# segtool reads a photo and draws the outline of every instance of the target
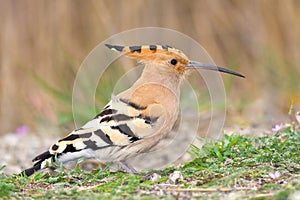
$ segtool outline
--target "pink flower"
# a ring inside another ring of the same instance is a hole
[[[30,128],[26,125],[23,125],[19,127],[16,129],[16,134],[21,136],[25,135],[29,132]]]
[[[278,124],[274,126],[276,127],[272,128],[272,131],[277,132],[281,130],[284,126],[283,123],[280,123],[278,126]]]
[[[275,171],[274,173],[270,172],[272,173],[269,173],[269,177],[272,179],[278,179],[281,175],[279,171]]]

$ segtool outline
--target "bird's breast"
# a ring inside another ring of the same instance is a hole
[[[120,99],[126,99],[130,104],[135,106],[128,106],[127,111],[131,116],[135,116],[139,115],[146,116],[153,119],[157,119],[155,123],[152,124],[151,130],[151,134],[148,131],[144,132],[141,129],[137,131],[140,136],[145,137],[146,135],[157,135],[155,134],[166,135],[170,131],[174,124],[176,120],[178,115],[179,103],[179,94],[171,88],[167,87],[162,84],[156,83],[146,83],[134,87],[120,95]],[[136,129],[142,128],[143,125],[147,127],[147,124],[138,124],[138,121],[136,121],[136,126],[134,126]]]

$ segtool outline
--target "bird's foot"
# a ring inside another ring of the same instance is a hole
[[[125,172],[131,174],[137,175],[139,174],[130,164],[123,160],[119,161],[117,163],[120,168]]]

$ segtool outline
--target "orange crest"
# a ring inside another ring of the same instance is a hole
[[[136,58],[142,61],[150,63],[156,63],[170,66],[181,74],[183,74],[185,70],[185,67],[189,64],[189,60],[185,54],[179,50],[174,48],[167,45],[151,45],[129,46],[122,46],[106,44],[107,47],[113,50],[123,53],[128,56],[131,57]]]

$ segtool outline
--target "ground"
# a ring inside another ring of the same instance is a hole
[[[159,171],[143,171],[138,175],[132,175],[121,172],[112,172],[107,168],[103,169],[99,167],[90,171],[85,171],[80,167],[82,163],[78,164],[75,168],[70,171],[62,168],[55,173],[41,172],[29,177],[24,177],[17,175],[6,175],[13,170],[8,162],[0,171],[0,198],[53,199],[93,199],[97,198],[106,199],[157,199],[161,198],[168,199],[281,199],[300,199],[300,129],[294,124],[281,124],[261,136],[243,136],[236,133],[224,136],[219,140],[202,139],[203,147],[192,146],[190,153],[194,159],[183,164],[164,168]],[[14,149],[8,149],[10,155],[15,155],[10,153]],[[33,149],[37,145],[32,141]]]

